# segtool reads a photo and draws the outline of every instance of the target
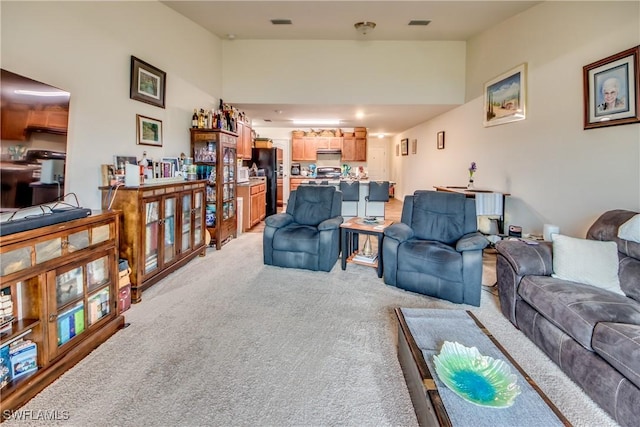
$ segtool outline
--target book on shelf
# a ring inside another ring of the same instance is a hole
[[[364,263],[374,264],[376,262],[377,258],[377,254],[370,256],[366,256],[360,253],[357,253],[353,258],[353,260]]]
[[[37,345],[30,340],[19,340],[8,346],[9,362],[9,377],[12,379],[16,379],[38,369],[37,362]],[[3,354],[6,354],[6,350],[3,349]]]

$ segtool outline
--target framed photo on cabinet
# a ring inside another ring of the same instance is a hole
[[[639,61],[640,45],[587,65],[583,67],[584,103],[584,129],[588,129],[640,122],[639,103],[639,95],[640,65]]]
[[[166,77],[167,73],[131,55],[130,97],[130,98],[136,100],[160,107],[165,109]]]
[[[525,119],[526,89],[526,63],[518,66],[506,72],[484,84],[484,114],[483,125],[486,127],[508,123]]]

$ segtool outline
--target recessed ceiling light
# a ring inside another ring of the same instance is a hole
[[[292,20],[290,19],[272,19],[270,20],[273,25],[290,25],[292,24]]]
[[[378,139],[379,138],[381,139],[385,137],[385,134],[383,133],[379,133],[378,135]]]
[[[357,119],[361,119],[364,118],[365,114],[363,112],[359,111],[360,112],[356,112],[356,117]]]
[[[231,33],[229,34],[226,35],[226,36],[228,40],[234,40],[236,37],[236,35]]]
[[[429,25],[431,21],[429,20],[411,20],[408,24],[408,25],[413,26],[425,26]]]
[[[293,123],[297,125],[336,125],[340,124],[340,120],[338,119],[295,119],[294,118]]]

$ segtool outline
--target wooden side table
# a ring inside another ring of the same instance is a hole
[[[340,225],[341,231],[342,252],[341,261],[342,270],[345,270],[348,262],[369,266],[376,268],[378,277],[382,277],[383,271],[382,248],[382,240],[384,236],[384,229],[394,222],[388,219],[380,219],[378,223],[366,223],[362,217],[355,217]],[[359,234],[371,235],[377,237],[377,257],[373,262],[359,261],[355,256],[359,254],[358,249],[358,244]]]

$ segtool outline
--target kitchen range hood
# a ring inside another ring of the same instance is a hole
[[[342,154],[341,149],[337,148],[318,148],[316,152],[318,154]]]

